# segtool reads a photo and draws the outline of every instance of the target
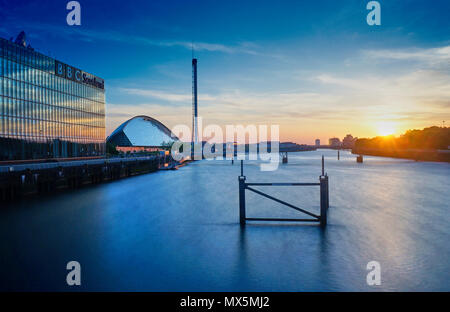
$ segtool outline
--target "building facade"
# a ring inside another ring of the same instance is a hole
[[[26,45],[24,32],[13,42],[0,38],[0,161],[85,157],[96,157],[105,155],[105,92],[103,79],[99,78],[49,57],[35,51],[31,47]]]

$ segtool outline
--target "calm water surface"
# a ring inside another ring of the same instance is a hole
[[[246,162],[245,173],[249,182],[317,182],[320,171],[320,154],[326,155],[326,170],[330,178],[330,205],[328,225],[325,231],[315,225],[251,223],[242,231],[238,223],[238,184],[239,166],[228,161],[199,161],[174,171],[159,172],[62,193],[49,197],[28,199],[8,205],[0,210],[0,290],[74,290],[66,285],[66,263],[75,260],[81,262],[82,282],[81,290],[170,291],[450,291],[450,221],[448,200],[450,165],[445,163],[419,162],[387,158],[365,157],[363,164],[357,164],[353,155],[343,151],[338,162],[335,151],[320,150],[316,152],[289,153],[289,165],[281,165],[276,172],[260,172],[258,162]],[[319,187],[258,187],[268,193],[316,213],[319,209]],[[304,217],[295,211],[247,191],[247,215],[257,217]],[[372,287],[366,285],[366,264],[373,259],[381,264],[382,286]]]

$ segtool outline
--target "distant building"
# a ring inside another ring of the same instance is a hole
[[[352,149],[354,146],[357,139],[358,138],[354,138],[351,134],[347,134],[343,140],[342,143],[342,147],[348,149]]]
[[[330,147],[341,147],[342,143],[341,145],[341,142],[339,138],[331,138],[330,137],[329,142]]]
[[[320,146],[320,139],[316,139],[315,142],[315,146]]]

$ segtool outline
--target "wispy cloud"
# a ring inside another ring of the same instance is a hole
[[[131,88],[119,88],[118,91],[126,93],[130,95],[147,97],[160,99],[165,101],[174,102],[184,102],[189,103],[192,99],[192,95],[184,93],[185,94],[178,93],[174,93],[165,91],[145,89]],[[215,100],[216,98],[212,96],[206,94],[202,94],[199,98],[200,100],[211,101]]]
[[[378,59],[404,61],[415,61],[428,64],[429,65],[442,65],[446,67],[450,67],[450,46],[442,46],[444,47],[428,48],[420,48],[398,49],[365,50],[363,51],[363,55],[369,58]]]
[[[163,101],[188,102],[192,99],[191,95],[187,94],[180,94],[167,92],[156,90],[141,89],[133,88],[119,88],[118,91],[123,92],[133,96],[139,96],[155,98],[165,100]]]
[[[420,100],[433,99],[431,98],[450,101],[450,74],[446,74],[439,71],[429,70],[416,70],[400,76],[377,76],[373,75],[365,77],[361,77],[353,78],[338,76],[330,74],[322,74],[315,77],[316,80],[324,84],[335,85],[341,87],[339,93],[356,93],[369,95],[373,94],[377,95],[380,99],[384,96],[394,96]]]
[[[179,47],[190,50],[193,48],[197,51],[203,51],[227,53],[229,54],[236,53],[241,53],[253,55],[262,54],[257,51],[257,44],[246,42],[240,42],[234,45],[228,45],[211,42],[194,42],[183,40],[161,40],[134,34],[127,34],[123,32],[110,30],[98,31],[90,30],[84,27],[80,28],[48,24],[24,23],[22,20],[21,25],[26,29],[39,31],[39,33],[48,33],[54,36],[56,35],[65,38],[69,36],[77,37],[76,39],[88,42],[103,41],[117,42],[131,44],[164,47]]]
[[[326,108],[340,100],[339,96],[330,95],[315,93],[304,93],[300,92],[286,93],[276,93],[262,92],[256,93],[248,92],[238,89],[226,89],[214,95],[204,94],[200,95],[199,100],[201,108],[201,114],[204,116],[208,115],[214,118],[217,123],[224,124],[238,122],[246,123],[247,122],[267,122],[268,118],[274,122],[280,122],[283,120],[295,118],[312,118],[316,117],[327,118],[327,114],[330,118],[335,118],[335,115],[330,114],[330,108]],[[191,98],[191,94],[181,94],[158,90],[154,90],[131,88],[119,88],[119,92],[124,92],[132,96],[147,98],[153,100],[162,100],[169,103],[165,105],[158,104],[167,109],[172,106],[177,107],[185,107],[190,108]],[[345,108],[336,108],[332,111],[344,110]],[[169,104],[175,102],[174,106]]]

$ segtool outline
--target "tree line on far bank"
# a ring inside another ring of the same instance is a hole
[[[399,150],[406,149],[443,150],[447,150],[450,145],[450,127],[440,127],[434,126],[426,128],[422,130],[409,130],[398,137],[393,136],[356,139],[354,150],[365,149]]]

